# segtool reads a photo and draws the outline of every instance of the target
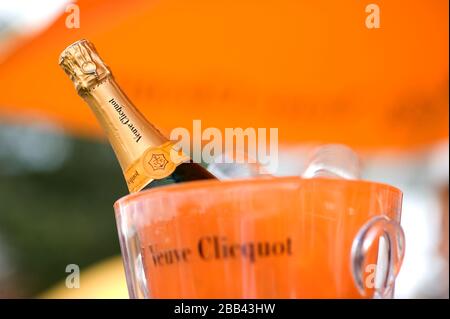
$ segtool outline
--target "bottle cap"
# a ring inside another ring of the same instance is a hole
[[[73,82],[78,92],[89,89],[93,85],[97,83],[108,75],[111,75],[111,71],[99,56],[93,44],[85,39],[82,39],[68,46],[61,54],[59,60],[59,64]]]

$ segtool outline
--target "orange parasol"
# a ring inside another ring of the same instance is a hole
[[[57,63],[59,53],[69,44],[80,38],[90,39],[111,67],[118,81],[130,97],[148,118],[167,133],[173,127],[192,127],[192,119],[202,119],[202,127],[278,127],[280,140],[287,143],[310,141],[342,142],[357,147],[412,147],[448,137],[448,2],[444,0],[434,1],[392,1],[380,3],[380,29],[368,29],[365,24],[367,4],[361,2],[276,0],[260,1],[193,0],[189,1],[176,0],[156,1],[135,0],[119,1],[79,1],[81,24],[80,29],[68,29],[65,24],[68,13],[63,13],[47,30],[25,44],[0,66],[0,115],[15,119],[38,115],[60,123],[72,132],[79,134],[98,134],[100,130],[93,115],[78,96]]]

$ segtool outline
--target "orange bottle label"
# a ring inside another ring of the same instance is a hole
[[[160,146],[148,148],[141,156],[126,169],[124,173],[128,187],[131,193],[139,191],[153,180],[165,178],[173,173],[178,165],[190,159],[180,150],[175,149],[175,145],[174,142],[168,142]]]

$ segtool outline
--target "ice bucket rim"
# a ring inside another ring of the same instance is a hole
[[[324,183],[337,184],[357,184],[381,188],[394,193],[401,197],[403,196],[402,191],[398,188],[388,184],[384,183],[362,180],[353,180],[324,178],[314,178],[306,179],[295,176],[288,176],[286,177],[255,178],[247,179],[223,180],[206,180],[182,183],[178,184],[173,184],[145,190],[137,193],[128,194],[118,199],[113,205],[115,210],[124,204],[138,200],[143,197],[170,192],[182,192],[186,190],[192,191],[194,189],[209,189],[219,187],[235,188],[236,186],[240,186],[256,184],[275,184],[273,185],[290,183],[305,184]]]

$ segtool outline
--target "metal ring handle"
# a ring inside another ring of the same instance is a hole
[[[362,296],[367,296],[366,288],[374,288],[375,293],[373,298],[390,298],[393,294],[394,284],[403,260],[405,249],[405,241],[403,229],[397,222],[392,220],[385,216],[376,216],[366,223],[359,231],[355,237],[352,244],[351,259],[352,276],[358,289]],[[385,239],[387,246],[387,271],[382,279],[382,283],[380,287],[367,287],[364,283],[364,277],[367,254],[371,248],[381,238]]]

